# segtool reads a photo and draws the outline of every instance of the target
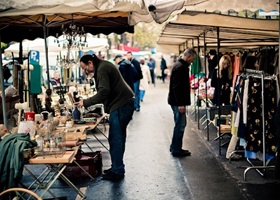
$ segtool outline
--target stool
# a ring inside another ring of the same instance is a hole
[[[217,129],[218,133],[217,131],[218,136],[214,139],[215,141],[219,139],[222,139],[223,136],[227,134],[231,134],[231,125],[224,124],[226,125],[221,124],[220,127],[221,128],[219,132],[219,126],[217,126]],[[224,142],[222,145],[221,143],[221,147],[229,143],[229,141]]]

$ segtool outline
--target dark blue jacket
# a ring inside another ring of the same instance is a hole
[[[165,60],[163,57],[161,60],[161,67],[160,65],[161,70],[163,70],[167,69],[167,65]]]
[[[119,65],[119,70],[122,75],[122,76],[127,84],[128,84],[133,91],[134,91],[134,80],[135,72],[131,63],[131,62],[125,59],[124,59],[118,63]]]
[[[135,68],[137,73],[134,78],[134,82],[138,81],[143,78],[143,76],[140,64],[135,58],[132,58],[131,62]]]
[[[153,70],[155,69],[155,66],[156,64],[154,60],[151,60],[147,63],[150,69]]]

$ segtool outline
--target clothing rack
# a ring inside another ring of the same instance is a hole
[[[261,166],[257,166],[252,163],[248,157],[247,160],[251,166],[246,168],[244,171],[244,175],[243,177],[245,182],[246,180],[246,175],[249,170],[254,169],[262,176],[266,175],[265,174],[265,169],[271,168],[275,168],[275,166],[268,166],[268,164],[270,160],[266,161],[266,154],[265,149],[266,151],[265,142],[265,122],[264,103],[264,79],[265,75],[264,71],[253,70],[249,69],[244,69],[244,74],[248,76],[248,75],[251,76],[261,78],[261,86],[262,90],[261,90],[262,108],[262,144],[263,142],[262,149],[263,150],[262,157],[262,164]],[[261,170],[262,168],[262,172]]]

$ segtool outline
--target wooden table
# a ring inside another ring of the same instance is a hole
[[[61,178],[80,195],[83,199],[86,197],[85,194],[80,191],[63,173],[67,166],[72,163],[75,162],[75,155],[77,154],[78,148],[79,147],[75,147],[70,151],[66,151],[66,153],[61,157],[53,157],[47,156],[49,157],[38,156],[30,159],[28,163],[24,167],[24,169],[34,178],[34,182],[27,188],[30,189],[33,185],[37,185],[34,191],[35,192],[40,189],[44,189],[43,193],[39,195],[42,199],[46,192],[49,192],[55,199],[55,195],[51,191],[50,189],[55,182],[59,177]],[[46,165],[46,167],[41,173],[39,176],[35,176],[29,168],[27,166],[29,165]],[[55,173],[50,173],[53,172]]]
[[[105,114],[101,116],[95,119],[97,120],[93,122],[87,122],[84,124],[76,124],[74,123],[73,127],[69,128],[63,127],[57,127],[56,131],[61,131],[61,129],[65,129],[66,145],[71,143],[74,146],[75,141],[80,141],[85,144],[86,144],[88,148],[92,151],[94,151],[90,147],[87,142],[87,135],[88,131],[95,130],[93,129],[98,129],[101,134],[107,139],[108,139],[106,135],[105,136],[104,131],[101,131],[98,127],[98,125],[103,124],[104,128],[106,131],[105,120],[108,116],[109,115]],[[109,151],[109,150],[101,140],[92,132],[95,138],[105,149]]]
[[[105,122],[106,118],[107,120],[108,114],[105,114],[100,117],[97,118],[96,122],[87,122],[84,124],[74,124],[73,128],[77,128],[85,131],[85,133],[89,131],[90,130],[98,129],[101,134],[107,139],[109,138],[105,135],[104,131],[101,131],[98,127],[98,125],[103,124],[104,130],[106,130]],[[96,140],[108,151],[110,151],[109,150],[103,142],[92,132],[93,135]],[[84,142],[91,151],[93,151],[92,150],[85,140]]]

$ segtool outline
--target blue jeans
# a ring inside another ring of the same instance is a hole
[[[125,150],[126,136],[126,132],[127,126],[132,118],[132,116],[134,112],[134,100],[132,100],[128,102],[128,103],[121,107],[115,110],[110,113],[109,122],[109,139],[108,137],[110,147],[111,165],[111,171],[118,174],[123,175],[125,172],[123,159]]]
[[[140,100],[143,101],[145,94],[145,90],[140,90]]]
[[[183,139],[185,128],[187,124],[186,113],[180,113],[178,109],[178,106],[171,106],[172,110],[173,110],[175,126],[174,127],[172,141],[170,147],[170,152],[173,153],[177,153],[181,151],[183,142]]]
[[[155,76],[154,69],[150,69],[150,72],[152,84],[156,85],[155,84]]]
[[[136,109],[140,109],[140,88],[139,90],[140,84],[140,80],[139,80],[135,82],[134,83],[134,89],[135,97],[134,108]]]
[[[140,84],[140,80],[135,82],[134,83],[134,93],[135,97],[134,106],[135,109],[140,109],[140,88],[139,90]]]

